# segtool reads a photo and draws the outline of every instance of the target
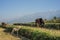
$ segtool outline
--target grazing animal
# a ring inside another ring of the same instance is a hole
[[[36,26],[39,27],[43,27],[44,26],[44,22],[42,18],[39,18],[35,20]]]
[[[17,38],[18,36],[18,32],[21,27],[19,26],[18,28],[18,26],[14,28],[13,29],[11,33],[12,34],[14,34],[15,31],[17,34]]]

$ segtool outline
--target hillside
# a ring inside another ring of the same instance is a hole
[[[13,19],[14,20],[10,20],[9,23],[13,23],[18,22],[19,23],[30,22],[35,21],[36,18],[41,18],[42,17],[44,19],[51,19],[55,16],[58,17],[60,17],[60,10],[55,11],[45,12],[40,12],[29,15],[26,15],[22,17]]]

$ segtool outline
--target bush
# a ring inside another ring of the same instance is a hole
[[[26,27],[25,29],[24,27],[19,30],[19,34],[32,40],[58,40],[56,39],[60,40],[60,37],[53,36],[48,33],[37,30],[33,30],[33,29]]]
[[[7,27],[5,31],[7,32],[11,32],[13,28],[14,27]]]
[[[45,28],[54,29],[60,29],[60,24],[55,24],[49,23],[51,24],[45,24]]]
[[[58,37],[50,35],[49,31],[47,34],[47,32],[43,32],[39,30],[36,29],[38,28],[28,27],[23,27],[18,31],[19,35],[20,35],[30,39],[31,40],[60,40],[60,37]],[[14,27],[12,26],[13,27],[7,27],[6,30],[7,28],[10,33]]]
[[[11,32],[15,26],[13,25],[12,25],[8,27],[5,27],[6,30],[4,31],[9,32],[11,33]]]

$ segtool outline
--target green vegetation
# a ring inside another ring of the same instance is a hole
[[[26,37],[31,39],[32,40],[60,40],[60,35],[55,35],[57,34],[53,35],[55,34],[51,31],[55,31],[53,30],[44,29],[42,28],[43,29],[39,28],[29,27],[23,27],[19,30],[19,34]]]
[[[18,31],[19,32],[19,35],[25,36],[23,36],[28,38],[32,40],[60,40],[60,30],[49,30],[49,29],[45,29],[45,28],[29,27],[29,26],[22,26],[22,27],[20,25],[21,29]],[[8,32],[11,32],[12,29],[14,28],[14,26],[7,27]],[[15,26],[16,27],[16,26]]]
[[[35,22],[31,22],[31,23],[25,23],[23,24],[22,23],[20,24],[20,23],[18,23],[13,25],[10,25],[10,26],[6,27],[5,28],[7,32],[11,32],[13,28],[17,26],[19,27],[21,27],[18,32],[18,34],[27,38],[29,38],[30,40],[60,40],[60,18],[56,18],[55,16],[53,19],[50,20],[46,20],[46,19],[44,20],[45,21],[45,26],[44,27],[40,27],[38,28],[38,27],[35,27]],[[18,26],[19,24],[20,26]],[[22,27],[21,25],[23,25]],[[15,31],[14,33],[16,33]],[[5,26],[4,24],[3,24]],[[18,25],[17,25],[18,24]],[[57,30],[56,29],[57,29]]]
[[[45,23],[45,28],[54,29],[60,30],[60,23]]]
[[[44,19],[45,23],[60,23],[60,18],[59,18],[55,16],[56,17],[52,17],[54,18],[50,20],[45,19],[45,21]]]
[[[60,23],[45,23],[44,27],[43,28],[55,29],[60,30]],[[35,23],[27,23],[25,24],[21,24],[24,26],[36,27]]]

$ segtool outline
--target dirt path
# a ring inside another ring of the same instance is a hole
[[[21,40],[21,38],[15,37],[8,33],[5,33],[4,30],[6,29],[0,28],[0,40]]]

